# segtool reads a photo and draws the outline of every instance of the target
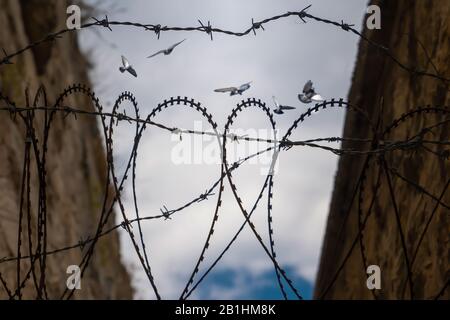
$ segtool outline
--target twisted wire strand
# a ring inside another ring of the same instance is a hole
[[[9,54],[3,48],[4,56],[0,61],[0,66],[5,65],[12,64],[11,59],[45,43],[53,43],[67,33],[76,32],[85,29],[95,27],[105,28],[113,32],[113,27],[123,26],[126,27],[132,27],[154,32],[159,39],[161,32],[202,32],[208,34],[213,41],[213,33],[217,33],[232,36],[241,37],[246,36],[252,33],[256,36],[256,30],[260,29],[265,30],[264,26],[272,22],[290,17],[298,17],[304,22],[309,19],[336,27],[346,32],[350,32],[354,34],[374,48],[378,50],[388,57],[399,67],[414,76],[425,76],[434,78],[442,81],[447,85],[450,79],[437,73],[433,73],[418,69],[412,66],[409,66],[401,62],[398,57],[394,56],[387,47],[377,43],[365,36],[354,27],[354,25],[347,23],[342,20],[340,22],[316,16],[307,12],[311,5],[310,5],[299,11],[288,12],[258,21],[252,19],[251,26],[239,32],[213,27],[209,20],[207,26],[198,19],[199,25],[194,27],[162,26],[159,24],[141,23],[129,21],[110,21],[106,15],[104,19],[93,18],[95,22],[92,22],[81,25],[79,29],[70,29],[66,28],[52,33],[47,34],[44,38],[29,44],[16,52]]]

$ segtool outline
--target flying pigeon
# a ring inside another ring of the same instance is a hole
[[[311,80],[308,80],[303,89],[303,93],[298,95],[299,100],[304,103],[307,104],[312,102],[313,101],[318,101],[316,102],[324,101],[324,100],[320,95],[316,93],[314,87],[313,89],[313,84]]]
[[[151,58],[163,53],[164,55],[168,55],[171,54],[174,49],[179,45],[187,39],[185,39],[177,43],[166,49],[161,50],[157,52],[152,55],[151,55],[146,58]]]
[[[133,67],[130,64],[126,58],[122,55],[121,58],[122,58],[122,62],[123,66],[122,65],[119,69],[121,73],[125,73],[123,72],[127,71],[135,77],[137,77],[137,74]]]
[[[272,96],[273,100],[276,107],[274,110],[274,113],[279,114],[279,115],[284,114],[283,110],[291,110],[295,109],[295,107],[280,105],[277,100],[275,96]]]
[[[218,92],[226,93],[224,92],[230,92],[230,96],[238,95],[236,94],[242,95],[242,93],[250,88],[250,84],[253,82],[249,82],[245,84],[244,84],[239,87],[232,87],[217,89],[213,91]]]

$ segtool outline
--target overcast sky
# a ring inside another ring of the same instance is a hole
[[[283,104],[294,106],[298,109],[276,118],[280,136],[284,134],[291,124],[308,107],[298,101],[297,96],[306,81],[311,79],[320,93],[327,98],[345,98],[348,92],[357,51],[358,38],[335,27],[313,21],[303,24],[296,16],[267,24],[264,30],[241,38],[214,33],[214,42],[206,34],[195,32],[164,32],[158,41],[153,33],[126,27],[113,27],[114,32],[98,29],[104,41],[91,31],[81,31],[81,42],[84,49],[92,53],[91,60],[96,64],[90,76],[104,105],[113,102],[122,91],[130,91],[137,97],[142,117],[147,115],[160,102],[172,96],[189,96],[206,106],[221,130],[232,108],[243,98],[256,97],[272,105],[272,94]],[[338,157],[327,152],[302,148],[295,148],[280,155],[277,173],[274,178],[273,224],[278,261],[294,279],[304,279],[313,285],[315,279]],[[289,11],[297,11],[312,3],[309,12],[317,16],[352,23],[360,29],[367,4],[367,0],[273,1],[268,0],[188,1],[135,1],[127,1],[126,11],[107,12],[110,20],[124,20],[174,26],[198,26],[198,19],[220,28],[239,32],[249,27],[252,18],[259,20]],[[219,164],[176,164],[172,152],[181,142],[164,131],[150,126],[143,135],[138,156],[137,194],[141,216],[156,215],[163,205],[172,210],[203,193],[220,176]],[[213,197],[174,216],[172,220],[144,222],[144,233],[157,286],[163,298],[178,298],[196,262],[213,216],[217,198]],[[261,296],[249,289],[249,281],[276,283],[272,264],[247,227],[236,243],[213,272],[211,281],[200,287],[194,298],[256,298]],[[244,220],[227,185],[220,217],[204,266],[208,266],[229,241]],[[341,135],[344,112],[333,110],[308,119],[291,137],[296,140]],[[256,163],[245,165],[234,175],[244,205],[249,211],[262,186],[267,168],[267,156]],[[137,298],[152,299],[154,295],[126,234],[121,234],[122,257],[132,273]],[[197,125],[208,131],[209,125],[196,112],[174,108],[157,116],[155,121],[171,126],[189,129]],[[252,136],[259,131],[262,136],[269,133],[269,122],[259,110],[248,110],[243,113],[233,126]],[[120,176],[133,141],[133,126],[122,124],[116,132],[115,158]],[[255,226],[268,244],[266,195],[254,214]],[[242,96],[232,97],[212,91],[223,86],[239,85],[253,80],[251,89]],[[121,54],[125,55],[138,72],[138,78],[119,72]],[[148,55],[186,38],[185,42],[170,55],[146,59]],[[252,148],[265,149],[268,145],[261,144],[252,146],[241,143],[239,153],[234,158],[251,153]],[[134,214],[129,182],[125,193],[126,207],[131,219]],[[231,285],[221,285],[221,281],[231,276]],[[190,137],[184,136],[183,143],[188,143]],[[124,7],[125,2],[119,1],[119,7]],[[204,139],[204,145],[212,144]]]

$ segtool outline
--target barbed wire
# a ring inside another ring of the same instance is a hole
[[[115,184],[113,199],[107,206],[105,200],[96,234],[69,246],[47,251],[44,226],[46,209],[43,199],[39,200],[38,221],[38,242],[35,251],[30,241],[28,255],[21,253],[21,240],[18,241],[17,256],[0,259],[0,264],[17,261],[17,282],[15,291],[10,290],[5,281],[1,281],[10,298],[21,298],[21,290],[32,276],[38,298],[47,298],[45,279],[45,257],[78,248],[89,247],[80,264],[85,271],[94,251],[94,247],[99,238],[103,237],[120,228],[124,229],[129,235],[144,270],[157,293],[157,289],[150,267],[150,263],[140,223],[156,219],[165,219],[213,196],[214,189],[219,189],[215,212],[207,239],[192,273],[180,298],[187,299],[227,252],[247,224],[273,264],[281,292],[286,299],[287,294],[282,283],[283,279],[297,297],[301,298],[300,294],[279,264],[276,258],[272,223],[273,171],[269,173],[253,208],[247,214],[232,177],[232,172],[250,159],[265,153],[274,151],[281,152],[290,150],[294,147],[318,148],[339,156],[352,156],[357,155],[380,158],[389,153],[418,151],[426,144],[441,147],[450,145],[449,141],[433,140],[424,138],[434,129],[450,122],[449,108],[443,107],[428,107],[417,108],[401,116],[388,126],[385,134],[410,118],[424,114],[441,114],[449,118],[422,128],[405,140],[393,141],[380,139],[376,140],[375,127],[369,120],[363,110],[342,100],[324,101],[307,110],[296,120],[281,140],[234,135],[230,135],[229,130],[238,114],[248,108],[255,107],[263,111],[270,121],[272,129],[275,133],[276,125],[271,111],[262,101],[255,99],[243,100],[232,112],[223,132],[218,132],[216,123],[206,109],[194,100],[186,98],[171,98],[158,105],[145,119],[140,118],[135,97],[129,92],[121,93],[111,113],[104,112],[93,92],[84,86],[76,85],[64,90],[54,106],[11,108],[11,100],[3,96],[1,100],[10,106],[0,107],[0,111],[9,112],[12,120],[18,117],[24,120],[27,133],[25,142],[24,165],[22,180],[22,196],[27,193],[27,200],[21,200],[18,234],[22,240],[22,209],[25,203],[30,207],[30,150],[34,150],[36,164],[41,180],[40,197],[45,197],[46,179],[44,163],[52,121],[57,114],[61,114],[61,119],[65,119],[68,114],[81,114],[101,118],[105,140],[108,177],[104,185]],[[139,143],[147,125],[175,134],[214,135],[222,147],[223,162],[220,177],[205,191],[179,208],[167,211],[157,215],[140,217],[138,212],[135,181],[136,177],[135,169]],[[372,138],[329,137],[290,142],[289,137],[300,124],[313,115],[330,107],[337,107],[356,113],[368,121],[374,134]],[[194,284],[194,279],[199,271],[211,242],[215,225],[218,220],[225,178],[227,178],[234,196],[242,211],[245,221],[222,252]],[[170,106],[188,107],[196,111],[209,122],[215,132],[188,130],[169,127],[151,120],[159,113],[165,110]],[[116,176],[113,155],[113,128],[121,121],[135,124],[136,128],[133,148],[125,171],[120,181]],[[263,142],[273,145],[232,163],[227,162],[227,143],[235,143],[236,141]],[[259,232],[250,219],[268,186],[268,213],[269,247],[264,243]],[[136,218],[129,221],[120,196],[127,176],[132,168],[132,186]],[[74,94],[82,94],[88,96],[97,108],[92,112],[71,107],[59,107],[67,97]],[[448,210],[450,206],[418,184],[403,176],[394,168],[386,165],[385,171],[397,176],[420,192],[436,201],[436,208],[440,206]],[[36,130],[33,124],[36,112],[45,112],[48,116],[44,130],[43,145],[39,148]],[[122,222],[109,228],[104,229],[116,203],[122,215]],[[135,117],[119,115],[118,110],[123,101],[131,102],[136,113]],[[332,148],[318,143],[340,143],[347,142],[365,145],[362,149]],[[363,220],[360,215],[360,231],[358,239],[364,258],[363,230],[371,210]],[[21,279],[20,260],[30,259],[30,267],[25,277]],[[30,210],[28,208],[28,239],[32,239]],[[136,240],[131,225],[137,223],[139,230],[139,240]],[[74,291],[66,290],[62,297],[70,298]],[[35,270],[36,262],[39,262],[40,275]],[[361,185],[360,200],[364,188]]]
[[[247,225],[273,266],[281,296],[287,300],[289,291],[301,300],[302,295],[277,258],[273,222],[274,168],[280,154],[302,148],[318,149],[341,157],[358,156],[365,158],[343,222],[347,219],[356,198],[358,203],[358,231],[347,252],[319,298],[325,298],[334,285],[358,242],[364,267],[368,265],[368,253],[366,249],[364,232],[378,193],[385,179],[393,206],[407,275],[404,290],[409,289],[411,299],[415,298],[414,287],[413,266],[431,222],[439,207],[450,210],[450,205],[443,200],[449,181],[438,196],[390,164],[394,158],[425,152],[444,162],[450,158],[450,141],[446,138],[425,138],[436,129],[447,126],[450,121],[450,109],[446,106],[427,106],[411,109],[384,127],[374,123],[364,109],[341,99],[333,99],[319,103],[308,109],[295,120],[280,140],[276,136],[276,124],[271,110],[264,102],[255,98],[243,100],[233,109],[222,132],[206,107],[193,99],[179,96],[164,100],[145,117],[141,117],[136,98],[129,92],[122,93],[116,100],[111,112],[105,112],[96,94],[85,85],[75,84],[65,89],[56,99],[54,104],[49,104],[45,88],[40,86],[32,103],[26,90],[26,106],[19,106],[0,90],[0,113],[8,113],[12,122],[23,122],[25,137],[18,220],[8,217],[9,223],[17,223],[17,248],[15,256],[0,257],[0,264],[15,263],[16,280],[9,284],[0,271],[0,282],[9,299],[23,299],[23,290],[30,281],[38,299],[49,299],[47,284],[47,257],[80,248],[83,255],[79,264],[83,277],[95,253],[96,245],[100,239],[122,228],[130,239],[142,268],[157,299],[162,299],[151,266],[151,256],[142,228],[142,223],[162,219],[167,220],[202,202],[216,198],[210,227],[198,258],[180,295],[180,299],[188,299],[226,254]],[[47,163],[50,139],[55,121],[65,121],[70,115],[78,122],[77,114],[100,119],[106,157],[106,170],[103,200],[95,232],[82,238],[77,243],[49,250],[48,244],[48,186]],[[139,146],[145,130],[150,126],[175,135],[195,135],[216,137],[221,155],[220,175],[210,187],[202,189],[197,196],[175,209],[168,209],[164,203],[160,214],[142,217],[139,211],[136,182]],[[250,27],[240,32],[236,32],[213,27],[210,21],[205,23],[198,19],[199,25],[194,27],[174,27],[123,21],[110,21],[107,16],[103,19],[93,18],[95,22],[84,24],[81,28],[101,27],[112,31],[115,26],[130,26],[153,32],[159,39],[162,32],[204,32],[213,40],[213,33],[240,37],[265,30],[270,22],[294,16],[306,23],[308,19],[334,26],[353,33],[390,58],[393,62],[412,76],[429,76],[448,83],[449,79],[440,74],[426,52],[427,58],[437,73],[432,73],[405,65],[385,47],[372,41],[344,21],[338,22],[314,16],[307,12],[311,5],[297,12],[289,12],[259,21],[252,19]],[[326,137],[295,141],[289,139],[298,127],[316,114],[334,108],[355,113],[369,129],[369,137]],[[412,255],[408,252],[405,226],[401,222],[393,179],[401,180],[419,193],[433,200],[435,204],[421,233]],[[208,267],[204,266],[206,255],[213,240],[221,209],[226,182],[230,186],[231,192],[243,216],[244,220],[226,246]],[[251,210],[246,209],[232,175],[251,159],[271,152],[272,156],[271,166]],[[264,114],[270,122],[273,139],[238,135],[232,132],[232,125],[243,110],[255,110]],[[157,115],[173,107],[190,109],[211,126],[210,130],[196,130],[173,127],[154,121]],[[114,128],[122,121],[135,127],[131,150],[123,174],[118,176],[113,155],[114,145]],[[429,115],[438,115],[441,121],[419,128],[403,139],[388,139],[389,135],[406,122],[417,117],[425,118]],[[227,145],[240,142],[256,142],[271,145],[236,161],[229,163]],[[44,43],[58,41],[64,34],[78,30],[62,29],[9,55],[3,48],[4,57],[0,61],[0,66],[14,63],[12,59]],[[251,219],[265,194],[267,195],[267,226],[269,241],[265,242]],[[66,102],[72,95],[82,95],[91,101],[95,109],[88,110],[70,106]],[[125,184],[130,179],[133,207],[136,218],[130,219],[122,197]],[[32,204],[32,168],[34,159],[38,183],[36,217],[33,223]],[[368,208],[364,209],[369,172],[377,169],[376,182],[373,186]],[[60,299],[70,299],[76,290],[65,287]],[[111,218],[116,209],[121,216],[121,222],[113,225]],[[439,299],[448,285],[448,280],[434,297]],[[353,147],[329,147],[334,143],[347,143]],[[37,131],[37,123],[43,119],[43,131]],[[28,253],[24,252],[22,240],[27,239]],[[133,111],[126,115],[125,107],[131,105]],[[36,235],[33,235],[32,225],[36,225]],[[24,270],[22,262],[30,261]],[[118,110],[125,103],[123,113]],[[137,233],[132,226],[137,224]],[[380,298],[373,292],[374,298]]]
[[[112,26],[122,26],[138,28],[155,33],[159,40],[161,32],[202,32],[208,34],[213,41],[213,33],[224,34],[224,35],[240,37],[246,36],[252,33],[256,36],[256,30],[265,30],[264,26],[272,22],[291,17],[298,17],[302,22],[306,23],[308,19],[318,22],[334,26],[346,32],[351,32],[367,43],[387,56],[399,67],[409,73],[415,76],[424,76],[436,78],[448,85],[450,78],[447,76],[443,76],[438,73],[433,73],[418,69],[413,66],[409,66],[401,62],[398,57],[394,56],[386,46],[377,43],[370,39],[354,28],[354,25],[347,23],[342,20],[339,22],[313,15],[308,12],[312,5],[309,5],[299,11],[293,11],[278,15],[258,21],[251,19],[251,26],[239,32],[213,27],[209,20],[206,25],[200,20],[198,20],[199,25],[190,27],[164,26],[160,24],[147,24],[129,21],[110,21],[107,15],[102,19],[92,18],[95,22],[82,24],[79,28],[70,29],[66,28],[53,33],[50,33],[40,40],[31,43],[16,52],[8,54],[3,47],[4,58],[0,60],[0,66],[5,65],[12,64],[11,59],[29,50],[48,42],[52,43],[61,38],[65,33],[77,32],[84,29],[95,27],[105,28],[112,32]],[[423,44],[416,39],[423,48]],[[426,54],[429,60],[429,55]]]
[[[358,208],[358,231],[351,243],[338,267],[323,290],[318,296],[319,299],[324,299],[336,283],[344,267],[349,260],[357,244],[360,243],[360,251],[363,261],[364,270],[367,270],[367,255],[365,251],[364,236],[364,231],[368,220],[371,215],[374,204],[381,186],[381,178],[383,173],[387,176],[389,171],[393,173],[397,176],[399,170],[391,168],[387,165],[384,153],[378,157],[368,154],[365,160],[361,171],[359,175],[346,211],[345,218],[342,223],[341,228],[338,234],[342,234],[345,223],[353,206],[356,194],[359,193]],[[392,132],[406,121],[415,117],[441,113],[447,116],[449,112],[448,107],[442,110],[429,107],[420,107],[405,113],[388,125],[380,136],[383,137]],[[433,195],[415,182],[399,176],[400,179],[410,186],[414,188],[421,194],[427,195],[437,202],[429,218],[427,224],[421,234],[420,239],[414,252],[414,259],[422,245],[423,238],[434,215],[439,207],[448,208],[446,204],[441,201],[448,187],[448,181],[439,198]],[[362,208],[363,199],[365,199],[365,184],[367,180],[369,170],[373,163],[377,164],[378,173],[374,176],[378,177],[371,193],[372,195],[369,206],[364,215],[364,211]],[[409,285],[403,288],[409,287],[410,293],[410,298],[414,299],[414,282],[412,278],[411,266],[413,262],[406,258],[407,257],[403,232],[400,232],[400,222],[397,218],[397,226],[402,242],[402,249],[405,255],[405,264],[407,271]],[[448,119],[439,122],[421,130],[414,136],[421,136],[424,134],[430,133],[432,129],[448,123]],[[391,182],[389,189],[390,196],[395,204],[396,201]],[[447,281],[440,293],[432,297],[437,299],[448,285]],[[376,292],[371,290],[373,297],[378,299]],[[445,157],[437,157],[444,161],[449,159]],[[373,145],[376,146],[378,141],[373,139]],[[396,219],[398,215],[398,207],[397,209]]]

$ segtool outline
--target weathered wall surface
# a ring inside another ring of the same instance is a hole
[[[72,245],[94,233],[103,201],[106,170],[105,156],[96,119],[80,116],[76,120],[71,116],[64,120],[61,116],[57,116],[51,129],[47,162],[48,250]],[[32,99],[41,83],[45,86],[50,106],[54,103],[56,98],[66,87],[75,83],[90,84],[87,75],[88,63],[79,50],[75,34],[70,34],[52,44],[45,44],[14,58],[14,64],[0,67],[0,89],[20,106],[25,106],[24,91],[28,87]],[[0,112],[0,258],[17,256],[18,218],[26,134],[23,125],[18,116],[14,122],[7,112]],[[0,47],[10,53],[22,48],[30,42],[40,39],[47,33],[65,27],[67,2],[54,0],[43,1],[31,0],[0,0]],[[82,289],[76,291],[75,298],[133,298],[128,275],[120,259],[118,234],[112,233],[97,243],[93,258],[82,281]],[[65,288],[67,265],[80,263],[83,252],[79,248],[48,256],[46,274],[48,298],[58,298]],[[31,203],[32,231],[36,237],[36,202],[38,186],[35,164],[31,169],[32,199]],[[0,271],[10,289],[16,288],[16,262],[0,263]],[[88,110],[94,110],[92,103],[81,96],[73,96],[67,101],[71,105]],[[23,298],[35,298],[35,288],[31,279],[23,291]],[[22,254],[28,254],[27,224],[23,223]],[[42,115],[38,115],[35,123],[38,136],[42,139],[43,123]],[[28,259],[22,261],[22,280],[29,265]],[[7,298],[5,288],[0,284],[0,298]],[[112,216],[110,223],[115,222]]]
[[[368,38],[389,48],[395,57],[407,65],[433,73],[437,71],[446,78],[450,78],[450,61],[449,30],[450,1],[375,0],[371,2],[380,6],[382,15],[382,30],[364,30]],[[349,100],[367,111],[375,123],[379,114],[381,97],[384,97],[383,124],[387,125],[404,113],[420,106],[450,106],[449,84],[429,77],[413,76],[397,66],[387,57],[371,47],[365,42],[361,42],[352,85],[349,95]],[[434,298],[449,280],[449,210],[438,205],[419,249],[417,249],[420,237],[436,205],[436,201],[400,179],[391,172],[390,176],[394,191],[412,272],[414,298],[421,299]],[[388,299],[411,298],[407,280],[407,268],[386,175],[381,173],[379,192],[373,195],[378,175],[376,162],[371,162],[361,202],[364,218],[373,199],[373,205],[362,240],[368,265],[380,265],[382,289],[375,292],[377,298]],[[315,292],[316,299],[322,297],[358,233],[358,193],[349,212],[355,187],[366,157],[344,157],[340,159],[334,188]],[[438,198],[442,196],[443,203],[450,206],[450,190],[444,189],[450,177],[450,159],[440,159],[422,148],[415,153],[398,151],[386,155],[387,166],[396,168],[401,175],[425,188],[429,193]],[[328,299],[363,298],[372,299],[374,294],[366,288],[366,275],[359,240],[337,279],[324,298]],[[394,140],[404,139],[416,133],[422,128],[449,118],[442,114],[428,114],[405,121],[386,138]],[[344,137],[371,137],[370,129],[351,113],[347,113]],[[447,123],[425,136],[430,140],[450,140],[450,127]],[[433,151],[444,152],[449,146],[427,145]],[[448,299],[450,295],[448,287],[440,297]],[[344,143],[343,147],[352,147],[351,143]],[[426,48],[426,53],[420,43]]]

